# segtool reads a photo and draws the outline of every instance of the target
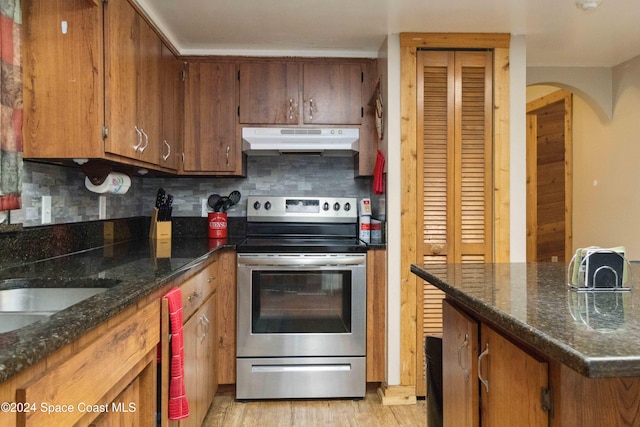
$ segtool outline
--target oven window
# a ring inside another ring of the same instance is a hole
[[[254,271],[252,283],[252,334],[267,333],[351,333],[351,301],[352,297],[351,270],[312,271]]]

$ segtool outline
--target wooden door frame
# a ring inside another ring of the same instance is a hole
[[[526,109],[527,117],[526,157],[526,190],[527,194],[526,243],[526,257],[528,262],[534,261],[536,257],[537,241],[537,118],[534,112],[551,104],[562,101],[564,102],[564,128],[565,198],[565,260],[570,260],[573,254],[572,231],[572,166],[573,162],[572,135],[572,119],[573,113],[572,92],[561,89],[527,103]]]
[[[421,377],[423,363],[422,359],[423,349],[417,348],[422,341],[418,332],[422,325],[422,281],[410,272],[410,265],[414,263],[423,264],[418,258],[418,228],[420,223],[417,214],[418,189],[417,154],[418,149],[416,87],[416,51],[421,48],[475,48],[492,49],[494,53],[494,74],[493,181],[494,185],[493,200],[493,234],[494,262],[510,262],[510,215],[509,194],[510,190],[509,71],[509,56],[510,34],[500,33],[401,33],[400,37],[401,73],[401,192],[401,255],[400,360],[401,364],[400,385],[383,388],[383,403],[385,403],[385,394],[393,395],[395,401],[414,401],[417,394],[424,395],[425,386]]]

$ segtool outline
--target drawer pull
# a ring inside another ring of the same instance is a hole
[[[489,380],[482,377],[482,365],[481,363],[483,358],[487,356],[489,353],[489,344],[487,341],[485,349],[478,357],[478,378],[480,381],[485,387],[487,392],[489,392]]]
[[[465,381],[468,382],[469,380],[469,370],[466,368],[462,366],[462,349],[468,345],[468,334],[465,333],[464,340],[460,345],[458,348],[458,364],[461,370],[464,372],[465,376]]]
[[[190,302],[194,299],[196,299],[200,297],[201,296],[198,292],[194,292],[194,293],[188,296],[188,301]]]

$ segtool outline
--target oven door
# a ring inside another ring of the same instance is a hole
[[[364,356],[366,351],[366,254],[290,254],[238,254],[237,289],[238,302],[237,313],[237,357]]]

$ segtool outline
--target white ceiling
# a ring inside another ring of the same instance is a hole
[[[640,0],[604,0],[597,9],[585,13],[574,6],[573,0],[250,0],[136,0],[180,52],[185,55],[337,56],[375,57],[386,35],[404,32],[501,32],[526,36],[527,66],[615,66],[640,54]]]

